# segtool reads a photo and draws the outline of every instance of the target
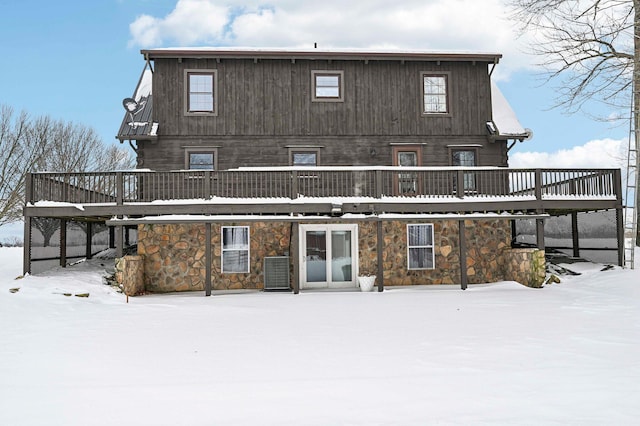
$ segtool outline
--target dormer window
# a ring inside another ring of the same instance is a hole
[[[343,71],[326,71],[316,70],[312,72],[313,97],[313,101],[318,102],[344,102],[343,87]]]
[[[185,114],[189,115],[210,114],[217,115],[217,74],[216,70],[185,70]]]

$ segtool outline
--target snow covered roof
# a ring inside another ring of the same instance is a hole
[[[523,127],[520,123],[515,113],[506,99],[496,84],[492,80],[491,85],[492,109],[492,122],[488,122],[487,125],[495,136],[500,137],[504,137],[508,139],[516,139],[523,140],[532,138],[532,131]]]
[[[152,139],[156,137],[157,133],[158,123],[152,121],[153,104],[152,87],[152,79],[153,75],[152,70],[145,66],[140,78],[134,94],[132,98],[125,98],[123,104],[127,110],[124,117],[117,136],[121,141],[128,140],[137,140]]]
[[[147,59],[164,58],[185,58],[189,57],[200,58],[206,57],[219,58],[250,58],[273,59],[303,59],[382,60],[431,61],[473,61],[493,63],[498,63],[502,55],[494,52],[448,51],[430,51],[387,49],[341,49],[337,48],[325,49],[283,48],[258,48],[236,47],[179,47],[175,48],[146,49],[140,51]]]

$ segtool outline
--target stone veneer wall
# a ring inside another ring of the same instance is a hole
[[[138,254],[143,256],[145,290],[151,292],[164,292],[198,290],[204,290],[206,264],[205,263],[205,224],[144,224],[138,226]]]
[[[459,227],[459,220],[436,220],[419,222],[399,221],[383,222],[384,244],[383,260],[384,276],[384,285],[453,284],[461,282]],[[511,229],[509,220],[465,220],[467,251],[466,268],[469,283],[495,282],[503,279],[504,264],[503,251],[510,247]],[[431,223],[434,227],[435,268],[430,270],[407,270],[407,224]],[[372,270],[374,275],[377,268],[377,257],[375,224],[370,224],[372,229],[364,229],[361,225],[360,248],[360,260],[361,270]]]
[[[145,224],[138,227],[138,254],[144,256],[144,278],[146,290],[152,292],[164,292],[198,290],[204,290],[206,265],[205,260],[205,226],[201,224]],[[250,223],[228,223],[223,226],[250,226],[250,273],[221,273],[221,224],[212,224],[212,286],[213,290],[230,289],[263,289],[263,259],[267,256],[281,256],[290,251],[290,223],[254,222]]]
[[[440,220],[436,221],[425,221],[417,222],[397,221],[383,222],[384,245],[383,257],[384,286],[424,284],[451,284],[460,282],[458,222],[454,220]],[[434,227],[435,268],[430,270],[408,270],[407,265],[407,225],[414,223],[431,223]]]
[[[504,280],[505,262],[504,251],[511,248],[511,228],[509,220],[497,219],[493,220],[465,220],[465,236],[467,248],[467,257],[466,261],[468,284],[488,283],[495,282]]]
[[[434,220],[430,221],[385,221],[383,225],[384,241],[382,254],[385,286],[429,284],[460,284],[459,231],[459,220]],[[138,227],[138,253],[144,258],[144,279],[146,291],[159,292],[194,290],[203,290],[205,281],[205,228],[203,224],[145,224]],[[491,282],[509,279],[528,285],[539,281],[540,263],[544,272],[544,253],[532,255],[510,248],[511,232],[510,221],[502,219],[489,220],[465,220],[467,251],[466,267],[469,284]],[[292,223],[270,222],[253,222],[249,223],[229,223],[224,226],[250,226],[250,273],[221,274],[221,224],[212,224],[212,286],[214,290],[229,289],[263,289],[263,259],[267,256],[281,256],[290,253]],[[407,227],[408,223],[432,223],[434,227],[435,268],[431,270],[407,270]],[[359,275],[377,275],[377,223],[373,221],[358,221]],[[331,223],[354,223],[347,220]],[[531,276],[530,270],[537,271]]]
[[[505,252],[505,280],[517,281],[522,284],[530,287],[539,288],[543,286],[546,276],[546,266],[545,251],[539,249],[523,248],[521,249],[511,249]]]
[[[212,225],[212,251],[213,255],[212,278],[212,290],[237,289],[264,289],[264,278],[263,274],[264,258],[270,256],[283,256],[290,253],[290,247],[291,223],[267,222],[252,222],[250,223],[230,223],[223,226],[250,226],[250,236],[249,240],[250,246],[249,273],[228,273],[222,274],[221,255],[222,246],[221,235],[221,225]]]

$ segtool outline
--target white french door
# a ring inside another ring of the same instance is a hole
[[[356,287],[357,252],[357,224],[307,224],[300,226],[300,285],[301,289],[318,288],[343,288]]]

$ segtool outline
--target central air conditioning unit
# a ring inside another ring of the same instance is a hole
[[[289,275],[290,277],[289,264],[289,256],[273,256],[264,258],[264,290],[289,290],[290,286]]]

